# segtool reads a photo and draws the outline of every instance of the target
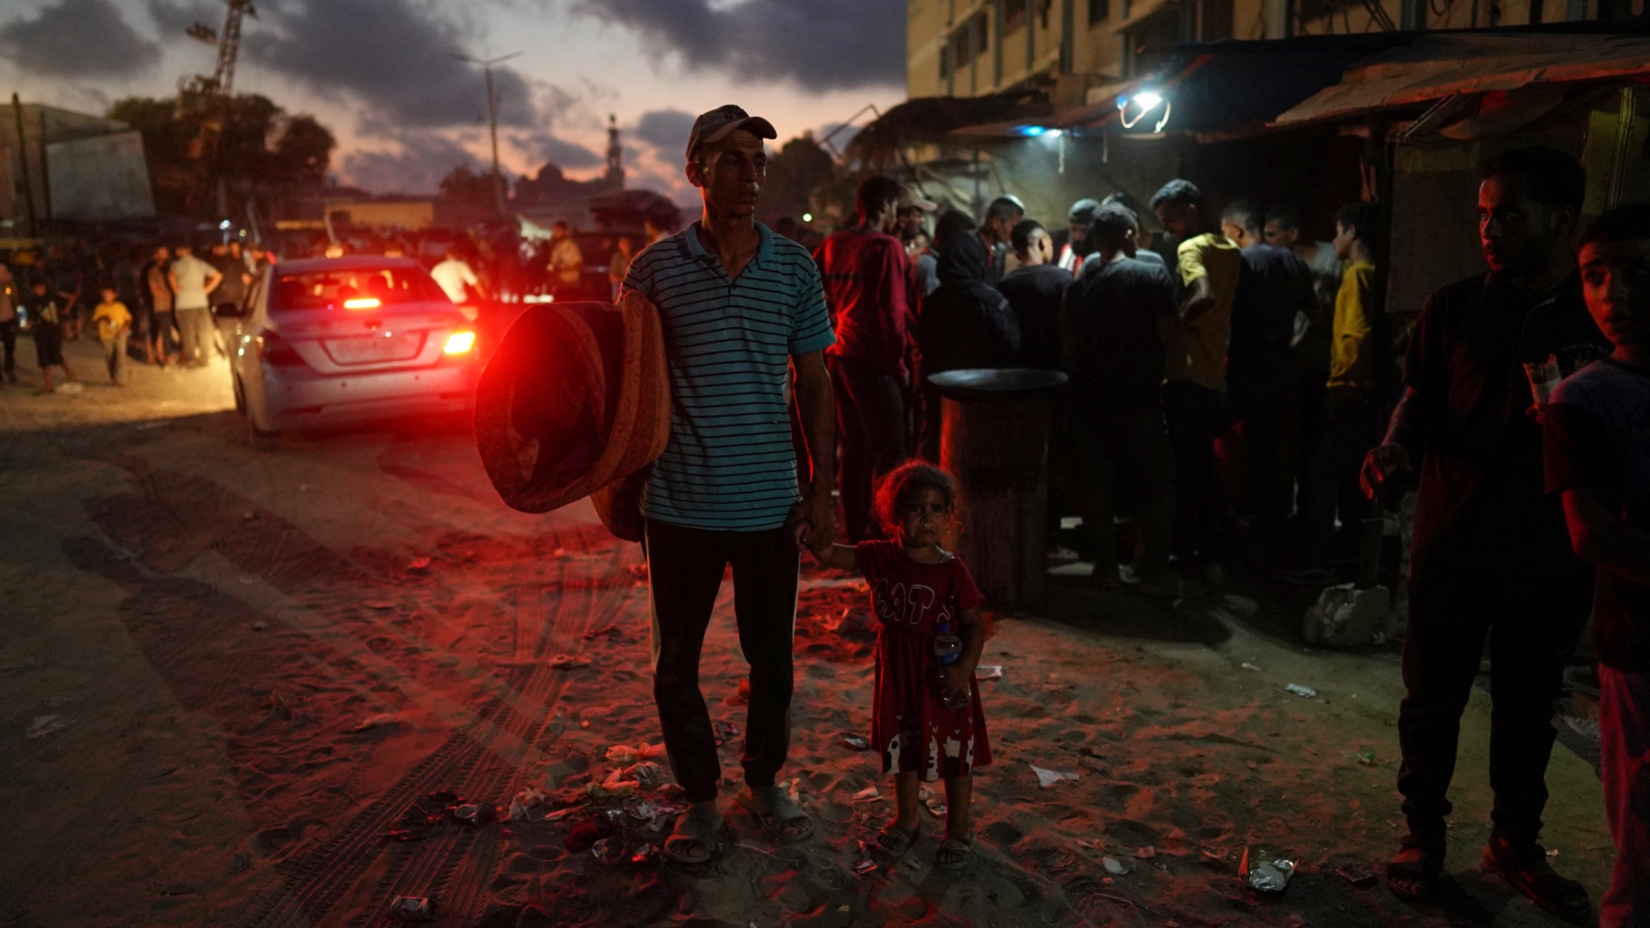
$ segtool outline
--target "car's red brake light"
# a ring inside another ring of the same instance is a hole
[[[450,334],[444,345],[444,353],[450,355],[463,354],[469,352],[473,349],[475,340],[475,333],[467,331],[458,331]]]
[[[261,359],[272,366],[279,367],[289,367],[303,365],[303,360],[293,347],[272,330],[264,329],[256,339]]]

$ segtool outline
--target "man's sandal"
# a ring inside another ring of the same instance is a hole
[[[974,841],[971,835],[966,841],[948,838],[941,842],[935,859],[935,864],[939,869],[951,871],[963,869],[970,861],[973,855],[974,847]]]
[[[723,816],[711,807],[690,806],[688,810],[679,816],[670,835],[661,850],[666,857],[682,863],[697,864],[707,862],[717,852],[720,831],[724,823]]]
[[[759,820],[764,830],[785,844],[810,838],[814,830],[814,823],[781,786],[774,784],[752,796],[747,789],[739,794],[739,805]]]
[[[874,846],[880,853],[894,859],[900,859],[915,844],[920,832],[920,822],[908,830],[897,828],[893,822],[881,829],[873,839]]]

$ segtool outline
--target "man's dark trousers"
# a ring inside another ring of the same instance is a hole
[[[1175,548],[1183,561],[1191,561],[1198,557],[1210,562],[1219,559],[1215,544],[1219,529],[1222,494],[1215,468],[1214,442],[1221,429],[1220,392],[1180,379],[1166,383],[1162,386],[1162,397],[1169,438],[1175,457],[1175,493],[1176,509]]]
[[[841,454],[839,482],[846,530],[851,543],[883,536],[871,514],[875,480],[899,466],[907,457],[905,438],[906,429],[904,392],[898,377],[861,358],[827,355],[837,413],[837,432]]]
[[[792,648],[800,553],[786,528],[752,532],[705,530],[647,520],[646,533],[652,612],[652,656],[655,698],[672,770],[689,803],[715,799],[721,768],[709,713],[698,683],[702,644],[727,565],[732,564],[735,608],[741,649],[751,669],[743,761],[746,783],[755,790],[772,785],[788,754],[789,710],[793,684]]]
[[[1455,769],[1460,722],[1488,639],[1491,701],[1490,780],[1495,799],[1491,817],[1496,834],[1517,845],[1536,843],[1548,794],[1544,779],[1556,733],[1552,722],[1564,668],[1590,612],[1592,596],[1592,576],[1553,578],[1433,563],[1419,565],[1411,582],[1409,629],[1403,651],[1403,675],[1408,694],[1401,704],[1398,725],[1402,759],[1397,783],[1411,835],[1428,851],[1441,854],[1446,843],[1445,818],[1453,809],[1445,796]]]
[[[9,378],[14,373],[15,365],[15,350],[17,337],[19,329],[19,320],[15,318],[0,323],[0,374]]]

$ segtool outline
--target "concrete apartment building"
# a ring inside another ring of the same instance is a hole
[[[1098,102],[1112,86],[1147,73],[1162,63],[1172,47],[1179,43],[1274,39],[1311,35],[1350,35],[1391,31],[1456,30],[1627,18],[1643,14],[1645,0],[907,0],[907,88],[909,97],[975,97],[997,93],[1032,80],[1053,80],[1053,102],[1058,110]]]

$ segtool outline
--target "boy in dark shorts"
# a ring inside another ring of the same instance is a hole
[[[1583,294],[1593,320],[1615,346],[1611,355],[1581,370],[1558,386],[1545,413],[1545,481],[1549,493],[1560,494],[1574,552],[1597,566],[1594,630],[1599,658],[1601,771],[1607,816],[1617,849],[1611,885],[1600,905],[1599,928],[1622,928],[1650,924],[1650,427],[1650,205],[1636,204],[1602,214],[1584,239],[1579,257]]]
[[[49,293],[45,280],[36,280],[32,285],[31,294],[22,302],[36,346],[37,362],[44,381],[36,394],[52,393],[54,389],[50,367],[55,365],[63,368],[66,380],[73,382],[76,376],[67,364],[62,351],[63,331],[62,309],[57,299]]]

